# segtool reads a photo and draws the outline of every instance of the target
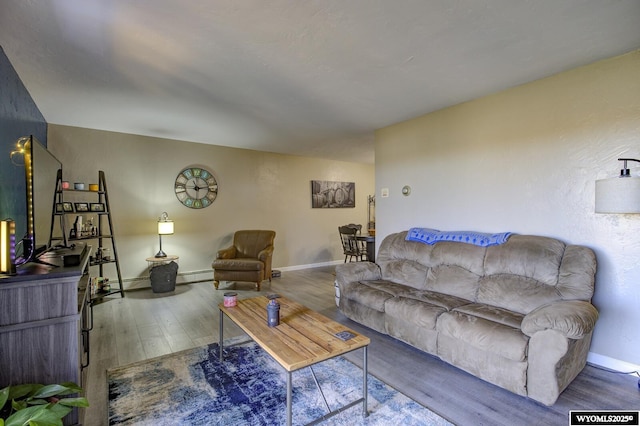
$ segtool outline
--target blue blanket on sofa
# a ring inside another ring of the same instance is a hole
[[[408,232],[406,239],[408,241],[414,241],[432,245],[440,241],[449,241],[466,243],[484,247],[501,244],[505,243],[512,234],[511,232],[495,233],[485,233],[470,231],[442,231],[426,228],[411,228]]]

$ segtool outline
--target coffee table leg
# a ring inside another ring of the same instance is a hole
[[[287,374],[287,403],[286,401],[287,407],[287,423],[286,421],[287,426],[291,426],[292,424],[292,372],[288,371]]]
[[[219,359],[222,363],[223,357],[223,326],[224,314],[222,310],[220,310],[219,327]]]
[[[368,405],[367,401],[368,397],[368,375],[367,352],[368,346],[364,346],[363,349],[363,417],[368,417]]]

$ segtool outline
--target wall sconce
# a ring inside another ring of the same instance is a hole
[[[16,274],[15,251],[15,222],[10,219],[0,221],[0,273],[7,274]]]
[[[620,177],[597,180],[595,188],[595,213],[640,213],[640,177],[632,177],[627,166],[628,161],[640,162],[638,159],[626,158],[619,158],[618,161],[623,161],[623,168],[620,173]]]
[[[159,252],[154,257],[160,258],[167,257],[166,253],[163,252],[162,247],[162,235],[170,235],[174,233],[174,225],[173,221],[169,219],[167,212],[163,212],[159,218],[157,223],[158,229],[159,240],[160,248]]]

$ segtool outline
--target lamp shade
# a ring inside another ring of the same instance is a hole
[[[161,235],[169,235],[174,233],[174,225],[173,221],[169,220],[165,220],[167,221],[158,221],[158,234]]]
[[[597,180],[595,188],[595,213],[640,213],[640,177],[617,177],[607,179]]]

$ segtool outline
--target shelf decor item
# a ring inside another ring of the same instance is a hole
[[[89,204],[84,202],[76,202],[75,205],[75,211],[78,212],[89,212]]]
[[[93,212],[105,212],[105,207],[103,203],[90,203],[90,211]]]
[[[163,212],[159,218],[157,224],[157,229],[159,237],[159,242],[160,248],[159,252],[154,257],[160,258],[167,257],[166,253],[162,249],[162,235],[170,235],[174,233],[174,226],[173,221],[169,219],[167,212]]]

